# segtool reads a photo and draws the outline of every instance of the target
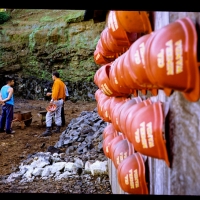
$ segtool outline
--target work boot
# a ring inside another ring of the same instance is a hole
[[[12,130],[10,130],[12,131],[7,133],[6,131],[7,134],[14,134],[16,132]]]
[[[5,131],[7,135],[8,134],[14,134],[16,132],[11,129],[10,131]]]
[[[56,129],[51,132],[55,133],[60,133],[60,130],[61,126],[56,126]]]
[[[41,134],[41,136],[45,136],[44,137],[52,135],[51,131],[51,127],[46,127],[46,131]]]

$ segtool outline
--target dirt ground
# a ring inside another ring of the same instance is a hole
[[[8,175],[15,171],[22,161],[26,159],[28,155],[37,152],[46,152],[49,146],[54,146],[59,139],[60,134],[56,133],[52,134],[52,136],[48,137],[39,137],[45,129],[45,121],[42,125],[41,121],[41,117],[38,112],[44,111],[50,101],[34,100],[15,99],[15,111],[30,111],[32,116],[32,121],[29,126],[22,127],[20,123],[24,121],[18,121],[14,122],[12,126],[15,133],[13,134],[0,133],[0,175]],[[92,111],[97,105],[96,101],[90,102],[79,102],[74,103],[69,100],[65,102],[64,109],[66,125],[61,128],[61,132],[64,131],[72,119],[78,117],[82,111]],[[65,152],[65,149],[61,149],[61,151]]]

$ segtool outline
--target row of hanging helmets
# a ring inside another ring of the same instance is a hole
[[[104,129],[103,136],[103,149],[106,156],[111,159],[117,170],[118,182],[121,188],[126,192],[132,194],[149,194],[145,171],[145,161],[148,156],[151,157],[164,160],[169,168],[170,166],[169,158],[167,152],[165,135],[164,130],[165,118],[164,105],[161,101],[153,102],[150,98],[143,100],[138,94],[138,90],[145,96],[149,90],[152,96],[158,95],[158,90],[163,90],[167,96],[170,96],[174,90],[180,91],[187,100],[191,102],[199,101],[199,72],[197,58],[197,35],[195,26],[191,19],[187,18],[180,19],[156,31],[152,31],[150,20],[147,12],[131,11],[110,11],[108,15],[107,27],[102,32],[94,53],[94,61],[101,66],[96,72],[94,79],[94,83],[100,88],[96,91],[95,96],[97,103],[98,112],[101,118],[110,124]]]
[[[154,96],[158,94],[158,90],[163,90],[167,96],[171,95],[173,91],[180,91],[187,100],[191,102],[195,102],[199,100],[199,68],[197,60],[197,33],[195,25],[191,19],[186,17],[169,24],[158,30],[152,31],[147,13],[148,12],[128,11],[110,11],[108,17],[108,26],[102,32],[94,53],[94,59],[97,64],[101,65],[100,69],[96,72],[95,82],[108,96],[119,96],[129,94],[138,95],[137,91],[139,90],[144,94],[146,94],[148,89]]]
[[[145,174],[145,164],[146,156],[164,160],[169,168],[170,166],[166,145],[165,135],[163,131],[165,116],[164,111],[164,106],[162,102],[153,102],[150,98],[143,100],[139,96],[131,98],[123,96],[121,97],[110,97],[106,95],[99,89],[95,93],[95,97],[97,104],[98,113],[103,120],[109,123],[103,131],[103,150],[105,155],[112,160],[117,171],[119,184],[124,191],[131,194],[148,194],[148,189]],[[134,187],[132,182],[136,182]],[[132,175],[136,172],[135,176]]]

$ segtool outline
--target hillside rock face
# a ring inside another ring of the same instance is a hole
[[[72,101],[81,100],[94,100],[94,93],[97,88],[93,81],[94,74],[99,67],[94,61],[93,55],[99,38],[102,31],[105,28],[106,22],[97,22],[92,19],[84,20],[85,10],[58,10],[36,9],[11,9],[6,11],[9,12],[11,17],[10,20],[0,25],[0,87],[5,84],[5,75],[14,75],[16,79],[14,88],[15,90],[15,95],[18,96],[29,99],[38,99],[44,97],[47,89],[46,84],[51,85],[52,81],[51,75],[53,71],[59,71],[61,79],[67,84],[70,93],[70,97]]]
[[[94,23],[93,19],[84,22],[84,10],[57,10],[35,9],[31,9],[27,10],[23,9],[6,10],[11,14],[11,19],[0,26],[0,76],[4,76],[10,74],[14,74],[21,78],[37,77],[37,79],[46,80],[51,80],[51,75],[52,71],[57,70],[59,71],[62,79],[70,84],[80,82],[93,82],[93,77],[99,66],[94,62],[93,55],[98,40],[102,31],[105,27],[105,22]],[[0,83],[1,86],[4,83]]]

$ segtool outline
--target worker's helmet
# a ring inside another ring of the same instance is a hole
[[[152,33],[151,36],[146,43],[145,54],[145,62],[147,75],[150,81],[156,85],[162,88],[167,88],[166,95],[170,95],[172,90],[176,90],[181,92],[185,98],[189,101],[196,102],[199,98],[199,69],[197,61],[197,35],[194,23],[190,18],[186,17],[169,24],[158,30]]]
[[[56,110],[57,106],[55,105],[57,104],[51,103],[46,107],[46,109],[48,112],[52,112]]]
[[[118,182],[122,190],[130,194],[148,194],[148,189],[145,174],[145,168],[144,161],[142,155],[138,152],[136,153],[134,153],[126,158],[118,165],[117,172]]]
[[[110,145],[111,141],[115,138],[115,136],[111,134],[107,136],[103,141],[103,151],[106,157],[109,158],[110,158]]]
[[[150,24],[149,14],[145,11],[114,11],[116,12],[116,16],[118,20],[126,32],[132,33],[133,32],[146,34],[151,32],[152,31],[151,22]]]
[[[136,104],[130,107],[129,111],[127,115],[124,127],[124,133],[129,141],[130,142],[132,143],[132,128],[131,126],[133,122],[134,117],[139,110],[144,107],[148,105],[151,105],[152,103],[150,99],[146,99],[148,100],[143,100],[143,101]]]
[[[102,135],[104,140],[108,135],[116,135],[116,131],[113,125],[111,124],[113,123],[109,123],[104,129]]]
[[[141,153],[141,154],[155,158],[164,160],[169,168],[170,165],[166,146],[166,142],[165,137],[163,130],[164,120],[164,115],[162,105],[163,107],[162,102],[158,101],[139,109],[136,114],[132,117],[132,122],[130,126],[130,130],[129,135],[136,151]]]
[[[114,163],[116,169],[117,169],[119,164],[126,158],[130,155],[131,155],[135,152],[133,144],[128,141],[126,137],[125,139],[124,139],[120,141],[113,147],[111,148],[113,148],[112,153],[112,157],[113,165]]]

